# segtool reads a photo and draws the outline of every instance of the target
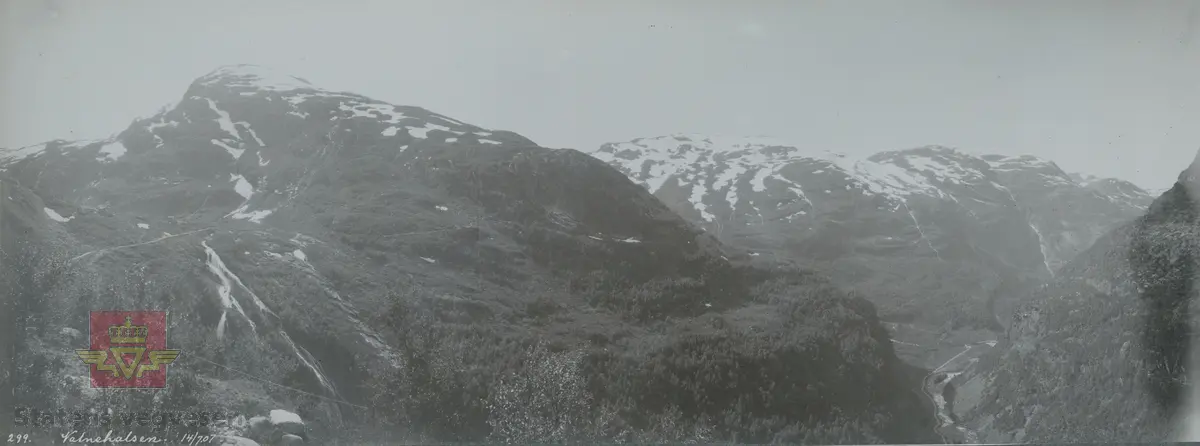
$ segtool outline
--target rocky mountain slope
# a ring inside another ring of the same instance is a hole
[[[1089,249],[1065,266],[1055,280],[1038,290],[1031,300],[1019,309],[1006,338],[974,366],[951,380],[953,410],[961,426],[976,432],[982,442],[1153,442],[1174,440],[1176,418],[1188,388],[1189,329],[1197,320],[1192,300],[1196,266],[1197,192],[1200,164],[1196,164],[1181,176],[1175,186],[1156,199],[1145,215],[1106,234]]]
[[[412,441],[678,441],[931,442],[933,418],[919,391],[920,371],[898,360],[871,303],[844,295],[820,276],[789,264],[730,250],[614,169],[578,151],[546,149],[515,133],[481,128],[417,107],[391,105],[356,94],[330,91],[250,65],[222,68],[194,81],[179,102],[103,141],[55,142],[0,152],[0,243],[4,250],[5,305],[12,308],[13,357],[34,358],[6,370],[5,381],[19,406],[42,409],[123,407],[221,411],[229,415],[205,432],[277,443],[285,429],[262,417],[283,409],[305,420],[304,439],[317,444]],[[97,309],[167,309],[170,347],[184,352],[169,368],[169,389],[156,392],[117,392],[90,388],[86,368],[72,353],[85,345],[89,311]]]
[[[807,150],[772,138],[737,138],[695,135],[674,135],[605,145],[588,153],[616,167],[676,210],[727,244],[748,251],[748,255],[801,261],[830,275],[839,286],[852,289],[876,302],[884,319],[890,321],[901,352],[931,368],[948,359],[936,345],[943,333],[977,330],[1001,332],[1022,292],[1053,277],[1059,269],[1107,230],[1140,214],[1151,198],[1133,184],[1113,179],[1087,179],[1067,174],[1051,162],[1032,157],[975,156],[954,149],[935,146],[884,152],[860,160],[827,151]],[[994,340],[994,335],[981,334],[968,341]]]

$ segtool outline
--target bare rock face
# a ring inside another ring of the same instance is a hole
[[[274,431],[271,436],[272,438],[295,437],[301,440],[305,434],[306,436],[307,426],[299,416],[291,412],[279,409],[275,409],[270,412],[269,422]]]
[[[248,444],[278,445],[285,444],[302,444],[309,433],[307,426],[299,415],[289,411],[280,409],[274,409],[265,415],[258,415],[246,419],[244,415],[237,415],[233,420],[219,420],[213,427],[211,431],[215,438],[223,439],[231,444],[242,444],[238,441]]]

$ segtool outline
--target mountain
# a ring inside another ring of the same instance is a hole
[[[841,292],[820,275],[790,263],[740,254],[674,213],[656,197],[607,164],[575,150],[543,148],[516,133],[482,128],[418,107],[393,105],[352,93],[329,91],[255,66],[229,66],[196,79],[178,102],[101,141],[58,141],[0,152],[0,245],[3,249],[6,310],[11,310],[12,357],[29,358],[2,375],[16,406],[44,411],[60,408],[215,411],[224,415],[202,430],[242,444],[306,441],[319,444],[419,441],[557,442],[561,441],[934,442],[932,408],[919,392],[923,371],[899,361],[872,304]],[[87,347],[89,310],[168,310],[168,346],[183,352],[168,368],[169,388],[152,393],[94,389],[74,349]]]
[[[1053,277],[1061,267],[1109,229],[1142,213],[1151,197],[1131,183],[1110,179],[1083,179],[1067,174],[1054,163],[1030,156],[976,156],[951,148],[936,146],[884,152],[860,159],[826,151],[804,149],[777,139],[762,137],[727,137],[679,134],[604,145],[588,153],[618,169],[727,245],[747,251],[749,255],[798,261],[830,275],[836,284],[870,298],[890,324],[899,349],[908,358],[932,369],[954,355],[943,348],[946,333],[967,333],[962,342],[979,342],[1001,331],[1023,292]],[[962,344],[954,339],[950,347],[957,350]]]
[[[1171,188],[1155,200],[1144,216],[1112,230],[1061,270],[1057,278],[1037,291],[1029,302],[1019,308],[1006,338],[972,367],[951,380],[953,412],[960,425],[977,433],[983,442],[1154,442],[1175,440],[1176,423],[1189,393],[1188,332],[1197,319],[1188,305],[1193,293],[1197,247],[1196,224],[1200,163],[1194,163]]]

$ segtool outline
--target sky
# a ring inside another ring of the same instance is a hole
[[[482,127],[515,131],[544,146],[592,149],[604,143],[676,133],[780,137],[801,146],[858,155],[934,144],[955,147],[971,153],[1030,154],[1053,160],[1067,171],[1122,178],[1149,189],[1168,188],[1200,148],[1200,2],[1077,0],[1046,1],[816,0],[647,0],[225,1],[28,1],[0,3],[0,147],[18,147],[53,139],[100,139],[123,130],[133,120],[179,100],[192,80],[226,64],[252,63],[304,78],[323,88],[356,92],[395,104],[420,106]]]

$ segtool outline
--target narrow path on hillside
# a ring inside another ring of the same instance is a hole
[[[204,228],[173,235],[169,234],[152,240],[136,243],[99,249],[86,252],[69,259],[64,266],[85,257],[93,254],[98,256],[115,250],[128,248],[151,244],[173,238],[180,237],[211,229],[213,228]]]

